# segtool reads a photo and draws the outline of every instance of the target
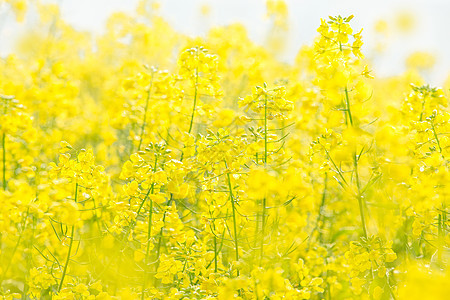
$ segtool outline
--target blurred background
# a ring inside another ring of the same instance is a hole
[[[161,0],[153,3],[153,9],[178,31],[191,36],[204,36],[210,28],[239,22],[247,28],[250,38],[259,44],[265,45],[274,34],[283,40],[277,49],[279,60],[292,62],[301,46],[306,44],[311,45],[317,34],[316,30],[320,23],[320,19],[332,15],[355,15],[352,26],[356,31],[363,27],[364,48],[363,53],[373,61],[374,76],[389,76],[402,73],[409,66],[413,65],[421,70],[421,74],[430,84],[441,85],[448,79],[450,68],[450,41],[449,37],[450,21],[450,0],[384,0],[372,1],[350,0],[286,0],[287,11],[272,0]],[[112,13],[120,11],[133,14],[139,4],[139,0],[48,0],[43,2],[59,4],[63,18],[76,29],[89,31],[96,35],[102,34],[107,19]],[[15,43],[25,31],[35,24],[36,12],[30,7],[22,18],[23,22],[17,22],[17,17],[11,10],[9,5],[0,0],[0,55],[4,56],[13,51]],[[15,0],[19,7],[22,0]]]

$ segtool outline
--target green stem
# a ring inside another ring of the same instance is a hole
[[[142,144],[143,136],[146,124],[147,115],[149,102],[150,99],[153,82],[153,70],[152,73],[148,90],[147,95],[145,107],[143,122],[141,128],[140,139],[138,149],[139,152]]]
[[[192,130],[195,113],[197,100],[198,88],[198,62],[198,52],[199,50],[197,48],[197,66],[195,72],[195,78],[194,95],[194,99],[193,106],[190,123],[189,129],[188,133],[190,134]]]
[[[255,239],[254,237],[254,242],[253,247],[256,249],[258,241],[258,232],[260,228],[260,219],[261,215],[259,214],[260,213],[256,214],[256,222],[254,235]],[[260,204],[258,200],[258,205]]]
[[[267,131],[267,102],[268,104],[267,93],[265,96],[264,102],[265,100],[264,109],[264,164],[266,168],[268,156],[268,152]],[[262,218],[261,222],[262,222],[261,234],[260,255],[260,266],[264,253],[264,248],[265,226],[266,204],[266,197],[264,197],[262,203]]]
[[[430,124],[432,128],[433,134],[437,143],[439,150],[439,151],[441,154],[442,156],[442,150],[439,139],[438,138],[435,128],[433,121],[431,121]]]
[[[444,208],[438,216],[438,248],[437,252],[438,256],[437,260],[439,267],[444,267],[443,262],[442,255],[444,251],[445,242],[446,230],[447,215]]]
[[[359,177],[358,168],[358,163],[356,151],[353,154],[354,173],[356,178],[357,192],[357,197],[359,206],[361,221],[364,235],[367,239],[367,232],[364,214],[364,200],[361,193],[360,181]],[[350,123],[351,126],[353,126],[353,120],[351,111],[348,91],[347,86],[346,86],[344,90],[345,91],[346,105],[346,109]]]
[[[425,107],[425,103],[426,97],[424,97],[422,103],[421,107],[421,111],[419,119],[419,121],[422,121],[423,119],[424,111]]]
[[[324,185],[321,202],[319,209],[319,213],[317,221],[317,225],[319,238],[319,242],[322,243],[322,226],[321,221],[323,224],[323,210],[325,205],[327,186],[328,178],[328,174],[326,173],[325,172]]]
[[[2,136],[2,149],[3,157],[2,161],[3,171],[3,188],[5,191],[7,187],[6,176],[6,150],[5,146],[6,142],[6,133],[4,132]]]
[[[264,108],[265,106],[264,113],[264,162],[265,166],[267,164],[268,150],[267,133],[267,100],[267,95],[265,95],[265,103]]]
[[[231,183],[230,173],[228,171],[227,174],[227,178],[229,190],[230,199],[232,206],[233,227],[234,231],[235,251],[235,256],[237,262],[239,260],[238,243],[237,232],[236,213],[233,191]],[[228,170],[228,167],[226,161],[224,161],[225,162],[225,166]],[[239,277],[239,270],[237,270],[237,274]]]
[[[262,226],[261,231],[262,237],[261,235],[260,253],[260,266],[261,264],[264,253],[264,240],[265,234],[266,208],[266,197],[263,198],[262,207]]]
[[[72,225],[71,232],[71,234],[69,238],[70,240],[68,252],[65,263],[62,276],[58,288],[58,292],[60,292],[62,288],[63,284],[67,271],[68,266],[70,261],[71,252],[73,244],[74,236],[74,231],[75,225]],[[78,192],[78,183],[76,183],[75,192],[75,197],[74,201],[77,202]]]
[[[359,176],[358,169],[358,164],[356,156],[356,151],[353,156],[354,170],[355,175],[356,179],[357,189],[357,196],[359,207],[361,220],[363,231],[365,238],[367,238],[367,233],[365,220],[364,213],[364,201],[361,193]]]
[[[319,143],[323,148],[329,160],[330,160],[334,167],[336,171],[345,184],[348,185],[340,169],[340,167],[339,169],[329,153],[327,149],[323,145]]]
[[[29,249],[33,248],[34,241],[36,234],[36,223],[37,221],[35,216],[32,216],[32,234],[28,244]],[[32,267],[32,255],[27,255],[27,270],[28,270],[25,276],[25,282],[29,282],[30,275],[30,271]],[[25,284],[24,287],[22,295],[22,299],[26,299],[26,294],[27,296],[30,287],[29,284]]]
[[[153,202],[150,198],[150,204],[148,222],[147,246],[146,249],[145,263],[146,265],[144,269],[144,278],[142,288],[141,299],[144,299],[144,293],[147,283],[147,275],[145,270],[148,265],[149,261],[150,244],[152,224],[153,204]],[[153,194],[154,192],[154,188],[155,184],[156,183],[152,182],[151,187],[148,192],[147,195],[150,193]],[[158,160],[156,154],[155,157],[155,163],[154,165],[153,172],[156,172],[157,166],[157,162]]]
[[[156,252],[156,265],[155,270],[157,271],[159,266],[160,260],[159,261],[163,235],[163,231],[165,226],[165,222],[166,216],[167,211],[165,210],[163,214],[163,218],[162,219],[163,225],[160,230],[159,235],[159,237]],[[171,204],[174,199],[173,200],[173,195],[171,192],[170,197],[169,201],[168,199],[167,206],[165,207],[170,207]],[[183,151],[181,154],[180,161],[182,161],[184,156],[184,155]],[[158,278],[154,277],[154,281],[155,287],[157,284],[157,279]]]
[[[344,90],[345,91],[346,105],[347,106],[346,109],[349,119],[351,127],[352,125],[353,127],[353,120],[350,106],[349,97],[347,86],[346,86]]]
[[[13,249],[11,257],[8,262],[7,266],[4,271],[0,281],[0,285],[1,284],[6,276],[9,269],[11,265],[15,254],[21,241],[21,240],[27,224],[26,223],[27,219],[29,215],[29,209],[28,207],[26,214],[25,214],[21,223],[22,223],[22,229],[20,233],[19,237]]]
[[[65,263],[63,272],[58,289],[58,292],[60,292],[62,288],[63,284],[67,271],[68,266],[69,264],[72,247],[73,243],[74,229],[74,225],[72,225],[71,232],[71,236],[69,237],[70,241],[69,248]]]
[[[2,137],[2,152],[3,156],[2,156],[3,176],[3,188],[5,191],[7,187],[6,176],[6,132],[3,132]],[[4,115],[6,115],[8,108],[9,99],[8,98],[4,98],[2,97],[4,101],[3,114]]]
[[[146,266],[144,267],[147,267],[149,262],[148,261],[149,254],[150,248],[151,229],[152,225],[152,214],[153,206],[153,202],[151,199],[150,204],[150,208],[148,226],[148,233],[147,240],[148,238],[147,244],[145,262]],[[147,283],[147,275],[145,272],[145,268],[144,271],[144,279],[142,287],[142,290],[141,299],[144,299],[144,293]],[[153,190],[153,185],[152,188]]]
[[[160,230],[156,253],[156,265],[155,269],[157,270],[159,266],[159,261],[161,250],[162,241],[163,237],[163,232],[165,224],[166,215],[167,211],[164,211],[162,220],[163,224],[163,225]],[[173,199],[173,194],[171,194],[171,197],[167,203],[167,207],[169,207]],[[157,279],[155,276],[155,286],[157,282]]]
[[[218,260],[217,255],[218,257],[217,248],[217,239],[215,235],[214,238],[214,255],[215,273],[217,273],[218,267]]]

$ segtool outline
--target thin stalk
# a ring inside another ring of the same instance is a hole
[[[361,193],[359,176],[358,171],[358,164],[355,152],[353,157],[354,167],[354,171],[356,179],[357,189],[357,196],[360,212],[361,221],[364,235],[365,238],[367,238],[367,233],[365,220],[364,213],[364,205],[363,201],[364,201]]]
[[[265,235],[266,215],[266,197],[263,198],[262,207],[262,227],[261,231],[262,237],[261,235],[260,253],[260,266],[264,253],[264,239]]]
[[[257,213],[256,216],[256,222],[254,236],[255,237],[254,240],[253,246],[256,250],[258,239],[258,233],[260,226],[260,217],[261,217],[259,213]],[[260,202],[258,199],[258,204],[259,206]]]
[[[157,256],[157,260],[159,260],[160,252],[162,241],[163,232],[164,226],[162,226],[160,231],[158,243],[157,248],[156,254]],[[162,221],[164,225],[165,224],[166,212],[164,212]],[[168,207],[171,201],[169,199],[169,203],[168,201],[167,205]]]
[[[150,99],[153,82],[153,76],[154,74],[152,70],[150,82],[147,94],[145,108],[143,122],[141,128],[140,139],[138,149],[139,152],[141,147],[142,144],[143,136],[146,124],[147,115],[149,102]]]
[[[328,179],[328,174],[326,173],[325,172],[324,185],[321,202],[319,209],[319,213],[317,221],[317,225],[319,238],[319,242],[322,243],[322,226],[319,222],[323,222],[323,209],[325,205],[326,195]]]
[[[68,252],[65,263],[62,276],[58,287],[58,292],[60,292],[62,288],[63,284],[67,271],[68,266],[70,261],[71,252],[73,244],[74,236],[74,231],[75,225],[72,225],[71,230],[71,234],[69,238],[70,240]],[[74,201],[77,202],[78,192],[78,183],[76,183],[75,190],[75,197]]]
[[[7,133],[3,132],[2,137],[2,160],[3,180],[3,188],[5,191],[7,187],[6,176],[6,134]],[[6,98],[2,99],[4,100],[3,114],[4,116],[7,112],[8,108],[8,101],[10,101]]]
[[[421,120],[422,122],[424,113],[425,107],[426,97],[424,97],[422,103],[421,107],[421,111],[419,119],[420,122]]]
[[[207,266],[206,267],[207,270],[213,262],[214,261],[216,266],[217,263],[218,265],[218,259],[219,259],[218,255],[222,249],[223,247],[224,234],[226,229],[224,227],[224,232],[223,230],[221,239],[220,243],[218,248],[217,245],[217,235],[214,233],[213,232],[214,237],[214,238],[215,258],[209,262]],[[213,231],[214,232],[215,231],[215,227]],[[197,279],[196,284],[198,281]],[[218,267],[217,268],[218,270]]]
[[[234,232],[235,252],[235,256],[237,262],[239,260],[238,243],[237,232],[236,213],[233,191],[231,183],[230,173],[228,171],[227,173],[227,179],[228,183],[230,200],[232,205],[232,209],[233,225]],[[224,161],[225,163],[225,167],[228,168],[226,161]],[[237,274],[239,277],[239,270],[237,270]]]
[[[438,248],[437,252],[438,256],[437,260],[439,267],[443,267],[443,260],[442,255],[444,251],[445,239],[447,228],[446,230],[447,214],[444,206],[443,209],[439,215],[438,216],[438,240],[437,242]]]
[[[146,195],[142,201],[141,202],[136,215],[138,216],[140,215],[140,211],[141,211],[144,204],[148,198],[150,194],[151,190],[149,189]],[[131,224],[131,226],[133,229],[135,225],[135,221],[134,220]]]
[[[360,181],[359,177],[358,168],[358,163],[356,151],[353,154],[354,173],[356,178],[357,192],[357,196],[359,207],[362,226],[363,232],[365,237],[367,238],[367,232],[364,214],[364,200],[361,193]],[[347,108],[346,109],[350,123],[350,126],[353,126],[353,120],[351,111],[350,104],[349,96],[347,86],[344,88],[345,94],[346,104]]]
[[[345,91],[346,105],[346,109],[350,123],[351,126],[353,126],[353,120],[350,106],[349,97],[347,86],[346,86],[344,90]]]
[[[157,270],[159,266],[159,261],[163,235],[163,232],[165,224],[166,215],[166,211],[164,211],[162,221],[164,225],[162,226],[160,230],[158,242],[156,252],[156,267],[155,269]],[[167,207],[169,207],[173,199],[173,194],[171,194],[171,197],[167,203]],[[155,276],[155,286],[157,282],[157,279]]]
[[[432,128],[433,134],[437,143],[439,150],[439,151],[441,154],[442,156],[442,150],[439,139],[438,138],[435,128],[433,121],[431,121],[430,124]]]
[[[71,236],[69,237],[70,241],[69,248],[65,263],[63,272],[58,289],[58,292],[60,292],[62,288],[63,283],[66,275],[68,266],[69,264],[72,247],[73,243],[74,229],[74,225],[72,225],[71,230]]]
[[[153,204],[153,202],[150,198],[150,204],[148,222],[148,226],[147,243],[145,261],[146,267],[148,266],[149,260],[150,244],[152,224]],[[147,283],[147,276],[145,269],[147,268],[144,268],[144,278],[142,288],[141,299],[144,299],[144,293]],[[158,161],[156,154],[155,157],[155,162],[153,170],[153,172],[156,172],[157,165],[157,161]],[[154,192],[154,182],[152,182],[151,187],[149,191],[152,195]]]
[[[167,211],[164,211],[162,220],[163,224],[163,225],[160,230],[159,235],[159,237],[156,252],[156,265],[155,270],[157,270],[159,266],[160,260],[159,261],[160,255],[161,247],[163,236],[163,231],[165,226],[165,222],[166,216]],[[169,201],[168,199],[167,206],[165,207],[169,207],[171,204],[173,200],[173,195],[171,192],[170,197]],[[182,152],[180,157],[180,161],[183,161],[184,153]],[[155,287],[157,284],[157,279],[155,276],[154,281]]]
[[[215,273],[217,273],[218,269],[218,262],[217,255],[218,257],[217,248],[217,239],[215,235],[214,238],[214,259]]]
[[[36,223],[37,221],[35,216],[32,216],[32,233],[31,237],[29,241],[29,246],[28,244],[29,249],[32,249],[34,246],[34,241],[36,234],[35,235],[36,229]],[[30,272],[32,264],[32,259],[31,255],[27,255],[27,270],[28,270],[25,276],[26,283],[27,282],[30,276]],[[22,294],[22,299],[26,299],[26,294],[27,296],[30,286],[27,284],[25,284],[24,287]],[[37,195],[36,198],[37,200]]]
[[[148,234],[147,239],[148,239],[147,243],[146,254],[145,262],[147,268],[150,248],[150,239],[151,235],[152,219],[153,202],[151,199],[150,204],[150,208],[148,226]],[[144,293],[147,283],[147,275],[144,269],[144,279],[142,287],[141,299],[144,299]]]
[[[5,131],[2,135],[2,154],[3,154],[2,158],[3,176],[3,188],[5,191],[7,187],[6,176],[6,146],[5,148],[6,140],[6,135]]]
[[[217,273],[218,267],[218,257],[217,240],[215,223],[215,219],[212,223],[212,227],[210,226],[211,229],[214,237],[213,236],[214,250],[214,272]],[[212,218],[213,218],[211,211],[209,211],[211,219]],[[209,268],[209,265],[208,266]]]
[[[190,123],[189,129],[188,133],[190,134],[192,130],[195,113],[197,100],[198,88],[198,77],[199,79],[198,72],[198,48],[197,51],[197,64],[195,72],[195,78],[194,95],[194,99],[193,106]]]
[[[345,184],[348,185],[340,169],[340,167],[339,169],[329,153],[327,149],[321,144],[320,144],[323,148],[329,160],[330,160],[334,167],[336,171]]]
[[[265,168],[267,166],[268,152],[267,131],[267,102],[268,104],[267,94],[265,95],[264,104],[264,164]],[[266,201],[266,197],[264,197],[262,203],[262,215],[261,234],[260,255],[260,266],[264,253],[264,245],[265,229]]]
[[[11,257],[8,262],[7,266],[4,271],[0,281],[0,285],[1,284],[6,276],[9,269],[11,265],[15,254],[21,241],[24,232],[27,224],[26,223],[27,219],[29,215],[29,208],[28,208],[26,213],[23,218],[22,223],[22,229],[20,233],[19,237],[13,249]]]
[[[265,103],[264,108],[265,106],[264,113],[264,162],[265,166],[267,164],[268,152],[267,132],[267,101],[268,103],[267,95],[265,95]]]

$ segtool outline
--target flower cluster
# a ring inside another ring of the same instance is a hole
[[[268,40],[277,44],[265,48],[252,42],[241,24],[213,28],[202,38],[191,38],[177,32],[159,15],[157,2],[141,0],[136,13],[115,13],[109,18],[104,33],[95,37],[72,27],[62,18],[57,5],[48,5],[35,1],[0,1],[20,20],[27,6],[39,14],[38,25],[18,42],[16,53],[0,58],[0,299],[367,299],[444,298],[448,293],[450,246],[449,224],[450,140],[449,82],[442,89],[426,85],[417,70],[410,69],[404,74],[387,78],[372,76],[362,52],[362,31],[352,29],[352,16],[322,19],[315,42],[300,49],[294,63],[281,63],[277,56],[286,39],[288,6],[284,0],[266,1],[271,24]]]

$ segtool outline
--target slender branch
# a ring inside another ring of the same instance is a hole
[[[229,190],[229,196],[232,206],[233,227],[234,230],[235,256],[237,262],[239,260],[238,243],[237,233],[236,216],[236,211],[234,198],[233,191],[231,183],[231,179],[230,174],[231,173],[227,172],[227,179]],[[224,161],[226,169],[227,168],[228,170],[228,167],[226,161]],[[239,270],[237,270],[237,274],[239,277]]]
[[[147,267],[149,263],[149,256],[150,248],[151,240],[150,242],[151,236],[152,223],[153,205],[153,201],[150,199],[149,215],[148,220],[148,224],[147,243],[145,261],[145,267]],[[145,268],[144,271],[144,278],[142,288],[141,299],[144,299],[144,293],[147,283],[147,276]],[[153,169],[153,172],[156,172],[158,158],[156,154],[155,155],[155,161]],[[153,194],[154,192],[154,188],[155,184],[153,181],[147,195],[150,193]]]
[[[152,71],[151,74],[150,84],[149,85],[147,94],[145,108],[143,122],[141,128],[140,139],[138,149],[139,152],[142,144],[143,136],[146,124],[147,115],[148,111],[148,107],[151,94],[152,87],[153,83],[154,71]]]
[[[6,140],[6,134],[7,133],[3,132],[2,139],[2,154],[3,154],[2,158],[3,176],[3,188],[5,191],[7,187],[6,176],[6,146],[5,148]]]
[[[199,58],[198,53],[199,49],[197,49],[197,65],[195,71],[195,78],[194,95],[194,99],[193,106],[190,123],[188,133],[190,134],[192,130],[195,112],[196,108],[198,92],[198,80],[199,76],[198,71]]]
[[[364,211],[364,205],[363,201],[364,201],[361,193],[360,182],[358,170],[358,164],[356,156],[356,153],[354,153],[353,157],[354,171],[356,179],[357,189],[357,196],[359,207],[361,220],[364,236],[366,239],[367,237],[367,232],[365,220]]]
[[[65,263],[62,276],[58,287],[58,292],[60,292],[62,288],[63,284],[67,271],[70,260],[72,248],[74,237],[74,233],[75,225],[72,225],[71,230],[71,234],[69,238],[70,240],[68,252]],[[76,183],[75,190],[75,197],[74,201],[77,202],[78,194],[78,183]]]
[[[69,237],[70,241],[69,248],[65,263],[63,273],[61,278],[60,283],[58,287],[58,292],[60,292],[62,288],[63,284],[67,271],[68,266],[69,264],[71,253],[73,243],[74,229],[74,225],[72,225],[71,232],[71,236]]]
[[[346,110],[349,118],[350,124],[352,127],[353,125],[353,120],[350,106],[349,97],[347,86],[346,86],[344,90],[345,91],[346,105]]]

